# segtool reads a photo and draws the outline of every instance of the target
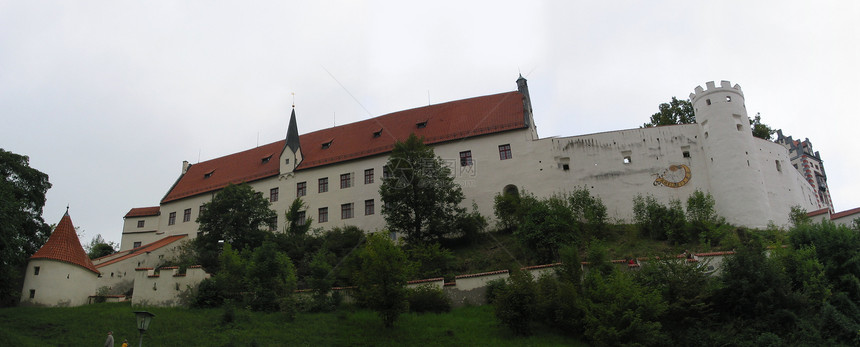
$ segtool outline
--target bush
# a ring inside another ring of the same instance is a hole
[[[634,217],[637,224],[639,225],[642,235],[655,240],[666,240],[676,243],[682,243],[687,242],[688,237],[685,226],[686,222],[684,211],[679,200],[672,200],[668,207],[661,204],[652,196],[642,197],[640,194],[634,200]]]
[[[495,300],[495,315],[502,323],[518,335],[530,335],[532,330],[532,323],[535,318],[535,303],[536,293],[534,280],[529,273],[517,269],[512,272],[507,280],[507,284],[505,288],[499,292]]]
[[[436,313],[440,313],[449,312],[451,309],[451,302],[450,300],[441,289],[435,288],[429,285],[423,285],[416,288],[408,290],[407,297],[410,312],[421,313],[429,312]]]
[[[433,243],[422,243],[412,245],[406,252],[408,259],[418,265],[417,272],[418,278],[433,278],[442,277],[448,273],[456,259],[450,250],[442,247],[437,241]]]
[[[506,290],[507,284],[505,280],[500,278],[493,280],[487,282],[485,288],[485,299],[487,304],[494,304],[496,300],[502,291]]]

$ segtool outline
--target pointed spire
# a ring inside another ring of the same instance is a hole
[[[89,258],[81,245],[70,217],[67,211],[50,236],[48,240],[30,259],[50,259],[77,265],[98,274],[100,273],[95,267]]]
[[[288,130],[286,137],[286,146],[290,148],[295,154],[300,148],[299,136],[297,128],[297,124],[295,111],[295,107],[293,104]]]

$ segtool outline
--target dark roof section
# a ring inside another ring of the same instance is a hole
[[[156,216],[160,214],[160,206],[155,206],[151,207],[132,208],[123,218],[136,217]]]
[[[91,261],[85,252],[77,236],[72,221],[67,211],[59,223],[54,230],[47,241],[30,259],[50,259],[68,263],[82,267],[97,274],[100,274]]]
[[[288,127],[288,131],[286,137],[286,146],[290,148],[292,152],[296,152],[300,147],[300,139],[299,134],[297,128],[297,123],[296,119],[295,108],[292,109],[290,120]]]
[[[307,169],[390,152],[397,140],[404,140],[412,133],[424,138],[425,144],[433,144],[528,127],[524,119],[523,96],[520,92],[507,92],[438,104],[402,111],[301,135],[299,142],[307,145],[302,149],[303,160],[296,170]],[[192,165],[160,202],[164,203],[220,189],[230,183],[250,182],[279,174],[279,160],[261,162],[260,158],[272,152],[278,153],[290,143],[293,126],[293,113],[287,139],[252,149]],[[420,128],[416,125],[424,122],[425,126]],[[381,130],[381,136],[373,136]]]

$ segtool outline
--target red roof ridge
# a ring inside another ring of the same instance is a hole
[[[483,276],[499,274],[507,273],[510,271],[508,270],[496,270],[498,271],[494,271],[479,273],[469,274],[459,275],[455,276],[455,280],[458,279],[464,278],[479,277]]]
[[[811,217],[827,213],[828,211],[829,213],[829,208],[824,208],[817,210],[807,213],[807,217]]]
[[[831,220],[840,218],[846,216],[851,215],[856,213],[860,213],[860,207],[852,209],[848,210],[847,210],[832,214],[830,218],[831,218]]]
[[[47,242],[29,259],[50,259],[68,263],[82,267],[97,274],[100,274],[82,247],[68,212],[67,211],[59,223],[51,234]]]
[[[183,234],[179,235],[168,236],[148,244],[126,251],[127,254],[105,262],[97,265],[96,268],[100,268],[112,264],[134,257],[138,255],[153,251],[168,245],[183,238],[187,237],[187,234]]]
[[[160,206],[153,206],[151,207],[143,207],[133,208],[124,216],[125,218],[134,217],[156,216],[160,214]]]

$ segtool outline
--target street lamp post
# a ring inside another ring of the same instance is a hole
[[[152,319],[155,315],[149,312],[145,311],[135,311],[137,325],[140,335],[139,343],[138,347],[142,346],[142,337],[146,330],[148,329]]]

